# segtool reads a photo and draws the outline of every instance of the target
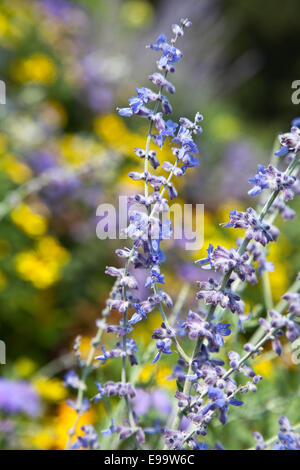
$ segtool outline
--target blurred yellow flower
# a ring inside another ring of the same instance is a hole
[[[29,377],[32,375],[36,368],[36,366],[35,362],[31,359],[27,357],[24,356],[17,359],[14,364],[14,370],[17,376],[22,377]]]
[[[274,365],[272,361],[268,360],[269,361],[263,361],[256,364],[254,364],[253,369],[254,370],[256,374],[262,375],[265,378],[272,379],[274,375]]]
[[[150,23],[153,18],[154,14],[153,8],[151,4],[147,1],[142,0],[136,1],[138,0],[130,0],[125,2],[124,2],[121,8],[121,16],[125,24],[131,27],[136,28],[140,28]]]
[[[131,131],[127,128],[122,119],[116,115],[106,115],[95,118],[94,123],[94,128],[96,133],[110,146],[128,155],[131,155],[136,158],[133,153],[133,149],[136,147],[144,148],[146,140],[146,132],[142,135]],[[166,145],[161,150],[156,144],[152,143],[151,148],[157,152],[157,158],[160,160],[174,160],[174,157],[171,152],[171,146]],[[128,171],[124,173],[123,178],[128,179]]]
[[[67,395],[67,391],[62,382],[62,381],[56,378],[50,378],[42,376],[38,376],[33,380],[33,384],[43,398],[48,401],[53,402],[59,402],[64,399]]]
[[[153,365],[152,364],[148,364],[143,367],[139,375],[138,380],[143,383],[148,383],[155,372],[155,369]]]
[[[39,289],[43,289],[48,287],[59,280],[62,267],[69,261],[69,254],[66,249],[61,246],[58,241],[48,235],[37,242],[36,250],[28,250],[18,254],[15,259],[16,270],[22,278],[33,283],[34,286]]]
[[[0,37],[1,37],[5,36],[9,29],[9,23],[6,17],[1,12],[0,14]]]
[[[40,236],[44,234],[47,229],[48,223],[46,218],[32,211],[30,207],[24,203],[14,209],[11,213],[11,218],[14,223],[18,226],[27,234],[31,236]]]
[[[25,59],[20,59],[14,62],[11,67],[11,72],[12,78],[20,82],[34,82],[46,85],[48,85],[54,82],[57,74],[55,65],[51,58],[41,53],[36,53]]]
[[[141,341],[146,345],[147,345],[152,342],[152,331],[156,328],[160,327],[161,323],[161,316],[159,312],[153,312],[148,318],[147,323],[141,322],[137,324],[134,330],[133,335],[134,339],[140,341]]]
[[[60,146],[63,160],[67,163],[75,167],[80,165],[91,160],[96,156],[99,156],[103,149],[104,148],[92,139],[73,134],[67,134],[60,140]]]
[[[51,428],[47,428],[49,429],[45,429],[37,434],[30,438],[30,442],[34,447],[34,448],[42,450],[46,450],[54,448],[57,441],[57,439],[54,430]]]
[[[83,360],[87,360],[88,357],[91,349],[91,343],[92,337],[84,336],[81,339],[80,343],[80,347],[79,349],[80,355]],[[72,342],[72,346],[73,348],[73,344]],[[97,360],[96,362],[98,362]]]
[[[111,147],[115,148],[120,151],[127,154],[133,154],[134,147],[144,147],[145,143],[145,137],[133,132],[129,131],[125,125],[122,119],[115,115],[106,115],[95,118],[94,122],[94,126],[96,133],[108,143]]]
[[[138,380],[142,383],[148,383],[152,377],[155,381],[158,387],[162,387],[167,388],[172,391],[176,391],[176,384],[175,380],[168,380],[168,378],[172,373],[172,368],[168,366],[164,365],[160,362],[156,364],[148,364],[143,367],[139,375]]]
[[[284,292],[288,289],[290,283],[289,282],[288,274],[290,268],[288,263],[275,261],[274,266],[274,272],[268,272],[272,291],[273,299],[275,302],[279,301]]]
[[[157,385],[171,390],[174,391],[176,390],[176,381],[174,380],[168,380],[168,377],[173,373],[172,368],[164,365],[159,365],[157,368],[156,377],[156,381]]]
[[[6,154],[1,157],[1,161],[0,166],[1,170],[5,172],[14,183],[19,184],[23,183],[32,177],[32,172],[30,168],[25,164],[17,159],[14,155],[10,154]],[[1,138],[0,140],[0,148],[1,146]]]
[[[212,118],[210,123],[215,135],[216,135],[218,140],[226,141],[230,141],[238,137],[240,132],[240,124],[238,118],[228,113],[218,114],[213,118]]]
[[[59,406],[57,419],[56,417],[55,422],[55,426],[56,436],[55,449],[64,449],[68,438],[68,430],[74,425],[77,414],[75,411],[64,402],[62,402]],[[90,411],[85,413],[80,417],[76,427],[76,435],[82,435],[81,426],[89,424],[93,424],[95,419],[95,412],[91,407]]]
[[[0,135],[0,152],[1,154],[4,153],[7,147],[7,137],[5,135],[1,134]]]

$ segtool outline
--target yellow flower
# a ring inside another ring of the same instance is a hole
[[[145,366],[144,366],[141,371],[139,375],[139,381],[143,383],[148,383],[155,372],[155,369],[153,365],[149,364]]]
[[[77,414],[75,411],[64,402],[59,405],[58,414],[55,420],[55,428],[56,434],[55,449],[64,449],[66,445],[68,437],[68,430],[74,425]],[[82,435],[81,426],[89,424],[93,424],[95,420],[95,412],[92,408],[87,412],[80,417],[76,427],[76,435]]]
[[[57,441],[54,430],[51,428],[42,431],[38,433],[34,436],[29,439],[30,443],[36,448],[41,450],[45,450],[54,448]]]
[[[25,204],[21,204],[21,205],[15,208],[11,213],[11,218],[15,224],[21,228],[26,234],[33,236],[38,236],[42,235],[46,232],[48,223],[46,218],[40,215],[33,212],[29,206]]]
[[[265,378],[272,379],[274,375],[274,364],[272,363],[273,362],[269,360],[267,361],[263,361],[258,363],[253,366],[253,370],[257,373],[256,374],[262,375]]]
[[[129,26],[135,28],[140,28],[150,23],[154,15],[153,8],[149,2],[141,0],[137,1],[138,0],[129,0],[124,3],[121,8],[121,15],[124,22]]]
[[[239,120],[234,116],[230,114],[225,113],[223,114],[219,114],[211,120],[211,125],[219,140],[227,141],[231,141],[239,136],[240,130]]]
[[[288,289],[289,285],[288,272],[289,274],[289,267],[288,263],[282,262],[277,261],[274,265],[274,272],[268,273],[270,281],[272,291],[273,299],[275,302],[279,301],[284,292]]]
[[[156,328],[160,327],[161,323],[161,316],[159,312],[155,312],[148,316],[149,317],[146,324],[143,322],[138,323],[135,328],[133,334],[134,339],[136,340],[143,341],[143,343],[147,345],[148,344],[152,341],[151,337],[152,335],[152,331]]]
[[[1,134],[0,135],[0,152],[1,154],[4,153],[7,147],[7,137],[5,135]]]
[[[79,166],[86,162],[88,162],[94,158],[95,156],[99,157],[103,149],[101,145],[90,138],[83,137],[73,134],[67,134],[60,140],[60,146],[62,153],[62,157],[65,162],[73,166]]]
[[[172,368],[167,366],[161,365],[160,364],[157,368],[156,377],[156,381],[157,385],[163,387],[163,388],[167,388],[171,390],[176,390],[176,381],[174,380],[168,380],[168,378],[172,373]]]
[[[118,116],[112,115],[107,115],[98,117],[94,121],[94,126],[96,133],[108,143],[111,147],[115,148],[121,152],[128,154],[133,154],[133,147],[144,147],[145,143],[145,137],[138,134],[132,132],[128,130],[123,121]]]
[[[6,35],[9,29],[9,23],[6,17],[1,13],[0,14],[0,36],[2,37]]]
[[[17,359],[14,364],[14,369],[16,374],[20,377],[29,377],[32,375],[36,368],[36,364],[33,360],[29,358],[24,356]]]
[[[172,374],[172,370],[170,366],[162,365],[160,362],[156,364],[149,364],[143,367],[139,375],[138,380],[142,383],[147,383],[153,378],[159,387],[167,388],[172,391],[176,390],[176,384],[175,380],[168,380],[168,377]]]
[[[56,378],[51,378],[40,376],[33,380],[33,384],[43,398],[48,401],[53,402],[59,402],[64,399],[67,395],[67,391],[62,382],[62,381]]]
[[[54,82],[57,74],[55,65],[53,61],[47,56],[41,53],[36,53],[25,59],[20,59],[14,62],[11,67],[11,74],[14,79],[20,82],[33,82],[48,85]]]
[[[49,261],[54,261],[59,264],[63,265],[67,263],[69,259],[69,254],[66,249],[59,244],[58,240],[50,236],[47,236],[40,239],[37,244],[37,252],[45,259]]]
[[[36,250],[28,250],[18,254],[15,259],[16,270],[22,278],[33,283],[34,286],[39,289],[43,289],[48,287],[59,280],[62,267],[69,261],[69,253],[60,245],[58,241],[48,235],[37,242]]]
[[[84,336],[81,339],[80,343],[80,347],[79,349],[80,355],[83,360],[87,360],[88,357],[90,352],[91,347],[91,343],[92,337]],[[98,362],[97,360],[96,363]]]
[[[96,133],[110,146],[127,155],[133,155],[133,149],[136,147],[144,148],[146,139],[145,134],[140,134],[130,131],[125,125],[123,120],[119,116],[113,115],[106,115],[95,118],[94,123],[94,128]],[[161,150],[156,144],[152,143],[151,148],[157,152],[157,156],[159,160],[173,160],[174,158],[171,152],[171,146],[166,146]],[[126,179],[128,179],[128,175],[126,173]]]
[[[32,177],[32,172],[30,168],[25,164],[17,159],[13,154],[7,154],[1,157],[1,168],[10,178],[13,182],[17,184],[21,184],[28,180]],[[0,140],[0,148],[1,146],[1,138]]]

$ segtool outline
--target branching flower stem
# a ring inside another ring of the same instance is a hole
[[[273,436],[265,442],[266,448],[270,447],[273,444],[277,441],[278,441],[278,435],[274,435],[276,436]],[[300,423],[296,423],[292,428],[292,431],[295,432],[299,431],[300,429]],[[247,449],[250,450],[255,450],[255,447],[251,447],[253,448]]]
[[[277,190],[273,191],[263,207],[259,216],[259,221],[262,222],[278,196],[281,191]],[[193,352],[191,361],[189,363],[189,367],[187,375],[188,377],[193,375],[193,362],[201,348],[203,341],[203,337],[199,337],[195,345]],[[288,166],[285,172],[287,175],[291,175],[298,163],[298,158],[296,155]],[[220,290],[225,289],[232,273],[234,269],[231,269],[225,274],[221,283]],[[243,241],[238,250],[238,254],[241,255],[245,252],[250,241],[249,237],[245,237]],[[190,395],[192,384],[191,380],[188,378],[186,378],[184,383],[183,392],[186,395]],[[172,429],[178,429],[181,419],[182,415],[182,411],[179,410],[173,422]],[[207,314],[206,321],[209,322],[212,318],[214,314],[216,309],[216,305],[211,305],[209,309]],[[252,353],[249,353],[245,359],[245,357],[242,359],[246,360],[250,357]],[[263,344],[270,338],[268,338],[261,344]]]
[[[270,331],[265,333],[261,339],[256,343],[255,347],[251,351],[246,353],[240,360],[238,364],[236,369],[231,368],[221,377],[224,381],[238,369],[245,364],[245,362],[259,351],[265,344],[265,343],[269,341],[280,328],[275,328],[273,327]],[[188,441],[198,429],[195,425],[192,430],[188,433],[184,440],[184,443]],[[204,391],[196,401],[191,403],[188,407],[189,409],[193,407],[198,402],[199,398],[203,398],[207,396],[207,391]],[[286,318],[291,319],[296,315],[294,313],[290,313]],[[234,396],[240,390],[238,390],[231,396]],[[186,407],[182,411],[186,411]]]
[[[74,424],[70,429],[68,433],[69,435],[66,446],[66,450],[70,449],[72,442],[73,437],[76,432],[76,428],[78,424],[82,411],[83,400],[84,396],[85,384],[88,376],[93,369],[92,364],[93,360],[99,344],[100,344],[103,332],[103,328],[100,326],[98,328],[95,336],[91,342],[91,345],[88,357],[82,371],[81,382],[81,386],[78,388],[76,402],[76,410],[77,412]],[[102,312],[102,317],[106,318],[109,312],[108,307],[105,307]]]

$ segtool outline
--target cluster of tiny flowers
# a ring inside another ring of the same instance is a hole
[[[131,332],[135,324],[146,318],[148,314],[160,304],[170,308],[172,304],[172,298],[161,288],[156,287],[165,284],[164,276],[161,272],[161,263],[166,259],[160,246],[162,240],[170,238],[172,233],[170,220],[160,221],[160,215],[168,211],[168,201],[164,196],[165,190],[171,200],[177,197],[177,192],[171,180],[172,176],[181,177],[188,169],[199,165],[196,155],[199,151],[192,137],[203,132],[199,124],[203,118],[198,112],[193,122],[186,118],[181,118],[178,124],[169,119],[165,121],[164,117],[173,111],[167,97],[163,94],[164,90],[173,95],[175,88],[166,78],[168,72],[175,73],[175,65],[182,56],[182,52],[174,46],[177,38],[183,36],[185,28],[191,25],[191,21],[183,19],[179,25],[173,25],[172,29],[174,36],[168,44],[165,35],[160,35],[156,42],[150,45],[150,49],[163,53],[157,63],[158,69],[165,73],[155,72],[149,76],[149,80],[159,88],[155,91],[145,88],[137,88],[137,96],[130,98],[129,103],[130,107],[118,109],[120,115],[129,117],[135,115],[150,119],[149,144],[145,149],[135,148],[134,152],[140,158],[149,162],[154,169],[161,165],[155,151],[150,148],[151,140],[161,147],[167,139],[175,144],[171,149],[176,161],[172,162],[164,161],[161,168],[169,174],[168,178],[151,173],[146,165],[143,172],[133,171],[129,172],[129,177],[136,181],[143,181],[145,186],[153,188],[152,193],[136,194],[130,197],[130,202],[138,205],[138,209],[131,211],[129,225],[125,231],[126,235],[134,241],[131,250],[126,248],[117,250],[116,255],[127,260],[127,268],[123,269],[111,267],[106,267],[106,273],[119,279],[119,293],[109,300],[108,305],[110,309],[117,309],[121,313],[127,312],[131,308],[135,309],[132,315],[125,325],[122,320],[120,325],[107,325],[107,332],[114,333],[121,337]],[[144,287],[153,289],[153,293],[145,299],[138,298],[130,291],[138,289],[138,283],[133,273],[129,274],[127,269],[130,265],[134,268],[143,268],[149,271]],[[171,354],[172,338],[158,338],[156,343],[158,351],[154,359],[155,363],[162,354]],[[121,355],[119,347],[99,357],[102,362],[110,357],[116,357]],[[156,102],[153,110],[148,107],[151,102]],[[132,354],[124,353],[132,363]],[[154,127],[157,132],[153,132]]]
[[[227,422],[230,407],[244,405],[235,396],[240,393],[255,392],[261,379],[247,364],[247,360],[260,353],[262,345],[271,340],[275,353],[281,354],[282,348],[280,339],[284,334],[291,343],[300,336],[300,327],[296,320],[300,315],[300,294],[286,293],[283,298],[288,302],[288,315],[283,315],[275,310],[268,311],[268,318],[261,318],[259,322],[264,331],[263,339],[258,344],[244,344],[244,357],[234,350],[228,353],[228,369],[222,359],[215,357],[231,333],[231,324],[220,322],[216,310],[225,309],[238,314],[238,325],[249,318],[244,315],[244,303],[235,288],[237,282],[255,284],[263,271],[273,271],[274,267],[267,259],[264,247],[278,238],[279,230],[264,217],[280,213],[284,219],[291,219],[295,214],[285,203],[300,193],[300,183],[294,173],[300,148],[300,131],[296,122],[290,132],[279,136],[281,147],[277,155],[286,155],[290,162],[286,171],[282,172],[272,166],[258,166],[258,173],[248,181],[255,186],[248,192],[253,197],[266,189],[271,195],[259,214],[252,208],[242,211],[232,210],[225,228],[245,229],[245,238],[237,241],[237,247],[228,249],[210,244],[205,258],[198,261],[202,268],[217,271],[221,280],[210,278],[199,283],[200,289],[196,297],[204,304],[189,311],[184,321],[175,327],[169,325],[164,309],[173,307],[172,299],[165,290],[165,278],[160,268],[165,259],[160,243],[172,236],[171,221],[161,216],[169,210],[167,195],[171,201],[178,196],[171,177],[181,177],[191,168],[198,166],[198,149],[193,137],[202,132],[200,124],[203,118],[198,112],[193,121],[185,117],[180,118],[178,123],[166,118],[172,111],[172,105],[164,93],[175,94],[175,87],[167,78],[168,73],[173,73],[183,53],[174,45],[192,23],[187,19],[183,19],[172,27],[173,36],[169,43],[165,35],[160,35],[156,42],[148,47],[161,54],[157,62],[158,71],[148,76],[155,89],[137,88],[137,95],[130,98],[128,107],[117,109],[120,115],[126,117],[139,116],[150,121],[145,149],[135,148],[134,153],[144,164],[144,171],[130,171],[129,178],[143,183],[145,191],[130,196],[129,203],[134,205],[125,233],[132,241],[131,247],[118,248],[115,253],[126,263],[123,268],[108,266],[104,272],[116,279],[101,317],[97,322],[98,332],[92,342],[92,354],[87,362],[82,360],[79,353],[80,339],[76,340],[74,350],[79,367],[83,369],[82,379],[72,370],[65,376],[65,384],[77,390],[77,400],[67,400],[79,415],[89,409],[90,401],[82,397],[86,387],[85,381],[88,370],[93,369],[93,358],[101,365],[119,357],[122,363],[121,381],[95,382],[97,392],[93,398],[94,402],[113,396],[125,399],[127,416],[123,423],[115,425],[113,419],[109,428],[102,431],[103,436],[118,435],[120,439],[135,438],[137,447],[145,442],[145,433],[163,435],[167,448],[182,449],[187,445],[190,449],[203,450],[208,448],[206,443],[198,441],[197,436],[206,436],[208,423],[216,416],[223,425]],[[151,338],[156,341],[156,353],[153,353],[152,363],[159,361],[163,355],[172,355],[172,348],[176,347],[179,357],[170,379],[176,379],[178,386],[175,396],[181,420],[173,426],[162,427],[158,423],[144,432],[132,404],[137,395],[134,385],[128,380],[126,368],[127,360],[132,367],[138,364],[137,345],[129,335],[137,324],[145,319],[158,306],[162,317],[161,327],[154,330]],[[99,449],[99,437],[92,426],[83,426],[83,436],[78,436],[72,448]],[[152,142],[161,147],[168,141],[175,160],[161,163],[155,150],[151,149]],[[298,439],[285,422],[279,445],[297,446]],[[195,345],[192,359],[187,356],[178,342],[177,336],[187,336]],[[100,343],[102,330],[118,337],[110,351]],[[116,324],[109,324],[107,318],[112,310],[118,311],[123,318]],[[145,283],[142,287],[135,272],[137,268],[146,270]],[[155,170],[160,167],[168,173],[168,177],[157,175],[148,165]],[[245,375],[247,383],[240,386],[237,381],[239,374]],[[99,347],[102,353],[94,354]],[[259,443],[264,440],[257,434]],[[146,292],[144,299],[139,292]],[[190,433],[189,426],[195,430]]]
[[[255,284],[257,281],[254,267],[247,263],[249,256],[246,252],[241,255],[233,248],[227,249],[218,245],[215,250],[212,244],[210,244],[208,250],[207,248],[208,257],[198,261],[201,266],[204,266],[208,263],[210,263],[210,267],[214,269],[223,273],[230,271],[235,272],[242,282],[246,280],[252,284]]]
[[[238,393],[256,392],[262,377],[258,375],[246,364],[247,360],[261,353],[261,346],[248,343],[244,345],[245,356],[241,357],[237,351],[228,352],[229,370],[225,369],[225,363],[211,354],[219,351],[224,343],[223,337],[230,335],[230,325],[216,322],[215,310],[218,306],[239,313],[239,323],[247,319],[244,314],[244,304],[239,295],[232,290],[232,284],[236,280],[253,284],[257,282],[256,270],[253,263],[257,264],[259,276],[264,271],[273,271],[274,267],[266,258],[265,246],[278,238],[279,230],[263,220],[268,211],[263,216],[249,207],[244,213],[236,210],[230,212],[230,222],[224,226],[245,230],[245,240],[237,240],[237,249],[227,249],[218,245],[215,249],[211,243],[207,250],[207,257],[197,261],[203,269],[212,269],[224,276],[220,282],[212,278],[199,283],[200,289],[196,296],[210,307],[208,312],[201,309],[197,312],[190,311],[180,329],[200,346],[192,358],[192,373],[186,374],[187,364],[180,360],[174,368],[172,376],[185,386],[188,380],[191,388],[183,387],[188,393],[178,390],[175,396],[178,401],[178,406],[186,417],[193,423],[196,434],[205,436],[207,424],[217,415],[222,424],[226,423],[230,406],[240,406],[244,403],[234,397]],[[287,341],[294,342],[300,335],[300,327],[295,318],[300,315],[300,293],[286,293],[282,298],[289,303],[288,314],[284,316],[274,310],[268,311],[268,319],[262,318],[258,320],[264,331],[262,345],[268,341],[272,342],[273,350],[280,356],[282,349],[280,338],[285,334]],[[278,203],[272,210],[287,214],[288,209],[282,199],[289,200],[294,196],[294,188],[298,181],[296,177],[285,172],[280,172],[273,167],[259,167],[257,176],[249,181],[255,185],[251,195],[259,194],[266,188],[278,197],[284,207]],[[173,449],[183,448],[185,443],[192,449],[194,444],[193,433],[168,429],[165,435],[167,446]],[[242,387],[231,377],[234,371],[247,377],[247,382]],[[289,147],[289,151],[295,151],[294,147]],[[285,218],[291,218],[290,214]]]
[[[262,165],[258,165],[258,173],[252,178],[248,179],[249,183],[253,184],[255,186],[247,193],[251,196],[255,196],[261,193],[265,189],[270,189],[274,191],[283,191],[285,201],[293,200],[294,194],[293,187],[296,181],[296,177],[288,175],[280,171],[271,165],[267,167]]]
[[[28,382],[24,381],[14,381],[6,378],[0,377],[0,409],[2,413],[11,414],[23,413],[29,416],[37,416],[40,411],[40,402],[38,394],[34,389]]]
[[[207,281],[200,281],[199,286],[201,290],[197,294],[197,298],[204,300],[205,304],[215,306],[220,305],[224,309],[229,308],[232,313],[236,313],[239,315],[243,315],[244,309],[244,303],[238,294],[232,291],[231,286],[233,279],[229,280],[227,285],[222,289],[220,283],[212,278]]]
[[[178,407],[186,412],[187,419],[196,426],[196,434],[205,436],[208,423],[217,415],[222,425],[226,424],[230,406],[240,406],[244,404],[234,396],[239,393],[257,392],[257,386],[262,379],[261,375],[256,374],[253,369],[246,364],[247,360],[261,352],[259,345],[248,343],[243,346],[246,355],[242,357],[235,351],[228,351],[229,369],[226,370],[224,361],[215,357],[211,357],[211,353],[218,352],[224,344],[223,336],[230,336],[230,324],[215,323],[213,320],[207,321],[206,311],[200,309],[198,313],[190,311],[182,327],[187,333],[190,339],[195,340],[202,338],[206,340],[193,360],[193,375],[186,375],[185,369],[187,365],[181,359],[174,368],[172,378],[176,378],[179,383],[190,379],[194,391],[193,395],[187,395],[180,391],[176,392],[175,397],[178,401]],[[287,293],[282,297],[289,303],[288,314],[284,316],[275,311],[268,311],[269,321],[261,317],[259,321],[265,331],[264,342],[271,341],[275,352],[280,356],[282,349],[279,338],[283,336],[284,329],[287,341],[294,342],[300,335],[300,328],[295,317],[300,317],[300,294],[294,293]],[[194,438],[189,439],[184,431],[171,431],[169,428],[165,434],[167,445],[173,449],[182,449],[185,442],[193,449]],[[234,372],[244,375],[248,379],[245,385],[240,386],[230,375]]]
[[[184,54],[175,47],[175,41],[184,35],[184,30],[192,25],[188,19],[183,19],[172,27],[173,36],[169,44],[165,35],[161,34],[155,43],[150,45],[150,49],[162,53],[157,62],[158,71],[148,76],[149,80],[157,89],[137,88],[137,96],[129,98],[129,107],[118,109],[119,114],[124,117],[139,116],[149,120],[149,130],[145,149],[139,148],[134,149],[135,156],[144,161],[144,171],[130,171],[129,176],[132,180],[143,182],[145,189],[144,194],[137,193],[129,198],[129,203],[134,205],[135,209],[130,211],[129,224],[124,233],[132,240],[132,248],[116,249],[117,256],[125,260],[125,268],[107,267],[105,273],[115,278],[116,282],[106,305],[108,311],[117,310],[124,316],[119,324],[108,324],[105,319],[99,320],[98,327],[122,339],[109,351],[102,345],[102,354],[95,357],[102,364],[114,358],[128,359],[131,366],[137,365],[137,344],[127,337],[137,323],[141,321],[158,306],[170,308],[173,304],[172,299],[163,288],[165,283],[164,276],[161,272],[161,265],[165,258],[160,246],[162,241],[172,236],[171,221],[161,216],[169,210],[168,199],[163,195],[167,194],[171,200],[177,197],[177,191],[172,181],[172,177],[181,177],[191,168],[198,166],[198,148],[192,137],[201,133],[202,129],[199,124],[203,119],[201,114],[197,112],[193,122],[184,116],[177,123],[164,117],[172,113],[172,106],[165,93],[175,94],[175,87],[167,78],[167,73],[175,73],[175,66]],[[135,389],[130,383],[109,381],[103,385],[96,383],[98,391],[95,400],[100,400],[103,395],[125,397],[130,402],[135,396]],[[172,144],[173,162],[165,161],[161,166],[164,171],[168,173],[168,177],[157,175],[149,170],[148,163],[155,171],[161,164],[155,150],[151,150],[151,141],[161,148],[166,141]],[[110,432],[118,432],[122,440],[134,434],[140,443],[144,440],[139,429],[136,417],[133,413],[130,425],[128,419],[124,427],[112,426]],[[156,342],[157,350],[152,362],[157,362],[162,354],[172,354],[171,348],[174,335],[167,332],[167,336],[158,337]],[[144,288],[153,290],[144,300],[135,295],[140,287],[133,271],[138,268],[144,268],[148,273]],[[66,378],[66,385],[79,389],[84,386],[72,371]],[[76,403],[69,400],[69,404],[76,408]],[[76,446],[80,445],[81,440],[76,440]],[[83,400],[81,408],[80,412],[85,404]]]
[[[223,226],[226,228],[230,228],[245,229],[246,231],[245,236],[250,240],[254,240],[265,246],[272,241],[276,241],[279,235],[279,230],[275,227],[259,220],[259,217],[256,211],[252,208],[248,208],[245,212],[235,210],[231,211],[229,215],[230,221]]]
[[[279,150],[274,154],[277,156],[285,156],[290,152],[296,153],[300,151],[300,130],[299,126],[300,122],[298,117],[293,121],[293,125],[290,132],[289,132],[279,135],[279,139],[281,146]]]
[[[274,443],[272,439],[272,450],[300,450],[300,434],[295,431],[292,426],[290,422],[286,416],[281,416],[278,421],[279,427],[280,429],[278,433],[277,438]],[[253,434],[256,443],[255,448],[257,450],[266,450],[269,444],[264,440],[262,435],[258,432],[256,430]]]

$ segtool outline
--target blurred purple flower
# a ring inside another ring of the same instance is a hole
[[[29,383],[25,381],[15,381],[4,378],[0,378],[0,410],[10,414],[24,413],[30,416],[38,416],[40,409],[40,401],[39,397],[37,393]]]
[[[142,416],[148,413],[151,407],[155,409],[160,413],[164,415],[169,415],[172,410],[172,404],[168,395],[163,389],[156,389],[152,393],[140,388],[136,390],[136,396],[133,400],[133,407],[134,411],[138,416]]]
[[[29,155],[28,158],[28,162],[31,167],[38,173],[41,173],[50,169],[57,167],[57,160],[55,155],[49,151],[45,150],[40,150]]]

